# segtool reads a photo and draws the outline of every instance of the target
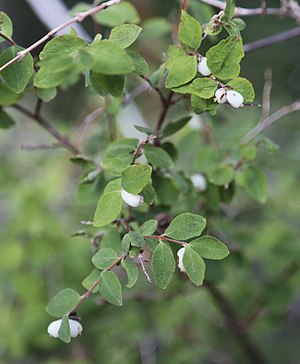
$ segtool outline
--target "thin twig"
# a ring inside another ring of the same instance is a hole
[[[262,99],[262,108],[263,106],[262,112],[262,116],[261,120],[263,120],[269,116],[270,114],[270,99],[272,87],[272,71],[270,68],[266,68],[264,73],[264,77],[265,81],[263,90]]]
[[[156,239],[164,241],[173,242],[179,244],[186,247],[187,243],[183,242],[182,241],[169,238],[163,235],[151,235],[149,236],[144,236],[144,238],[149,239]]]
[[[44,150],[62,148],[63,146],[59,143],[43,143],[39,144],[21,144],[20,146],[22,150],[30,151],[37,150]]]
[[[283,107],[260,122],[241,139],[240,143],[242,144],[246,144],[250,142],[252,140],[265,129],[272,124],[283,117],[293,112],[300,110],[300,100],[298,100],[293,103],[289,105]]]
[[[144,263],[144,259],[141,253],[140,255],[139,253],[138,258],[138,259],[141,265],[143,273],[144,273],[149,283],[152,283],[152,281],[145,267]]]
[[[137,148],[135,152],[134,153],[132,161],[131,165],[132,164],[134,164],[136,160],[140,155],[141,151],[145,145],[149,143],[152,140],[156,139],[156,136],[152,136],[150,137],[145,140],[141,142],[140,143]]]
[[[84,12],[78,14],[72,18],[60,25],[50,31],[43,37],[27,48],[17,53],[17,55],[4,65],[0,68],[0,72],[7,68],[12,64],[24,58],[26,54],[27,54],[45,42],[53,37],[56,33],[70,25],[77,22],[82,22],[86,17],[91,16],[102,10],[103,10],[113,5],[117,4],[121,2],[121,0],[110,0]]]
[[[11,106],[16,109],[28,117],[35,121],[56,139],[57,139],[60,144],[67,149],[73,154],[75,155],[80,154],[80,150],[66,137],[63,135],[56,129],[45,119],[39,115],[36,115],[21,105],[16,104]]]
[[[141,75],[141,79],[142,78],[148,83],[152,90],[153,89],[158,94],[161,100],[162,104],[165,102],[165,97],[162,93],[160,89],[160,88],[154,86],[151,81],[147,76],[143,75]]]
[[[164,121],[169,108],[171,105],[173,95],[175,94],[171,90],[169,94],[163,103],[163,106],[159,115],[156,126],[156,136],[159,133],[161,128]]]

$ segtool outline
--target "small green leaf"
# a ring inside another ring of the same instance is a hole
[[[146,157],[149,163],[157,167],[162,168],[169,168],[173,167],[174,163],[172,159],[167,152],[163,149],[162,148],[153,146],[154,145],[146,144],[143,149]]]
[[[13,27],[12,22],[8,15],[2,11],[0,13],[0,33],[10,39],[13,33]],[[0,43],[3,41],[5,41],[5,38],[1,37],[1,34],[0,37]]]
[[[117,192],[121,191],[121,178],[117,178],[108,182],[104,190],[104,194],[112,192]]]
[[[145,244],[144,238],[143,237],[139,232],[135,231],[131,231],[128,233],[128,237],[130,242],[132,246],[141,247]]]
[[[200,114],[206,111],[208,111],[213,114],[215,114],[216,105],[213,101],[212,99],[204,99],[192,94],[191,97],[191,105],[193,110],[196,114]]]
[[[238,182],[243,185],[246,191],[250,196],[256,200],[261,203],[265,203],[267,199],[268,190],[267,179],[265,174],[262,170],[258,168],[253,166],[249,166],[242,172],[238,174]]]
[[[163,242],[160,242],[154,251],[152,258],[152,270],[157,284],[160,288],[165,289],[169,284],[172,278],[172,276],[175,270],[175,262],[173,254],[169,246]]]
[[[122,24],[124,25],[115,26],[117,27],[113,28],[110,34],[109,39],[111,42],[115,43],[119,46],[124,49],[130,46],[137,39],[139,35],[142,30],[142,28],[134,24]]]
[[[228,38],[221,41],[215,46],[211,47],[206,54],[208,67],[216,77],[222,80],[232,79],[238,76],[240,72],[240,62],[244,55],[242,41],[240,37],[234,36],[229,36]]]
[[[209,236],[205,236],[194,240],[190,242],[189,247],[190,247],[194,250],[202,257],[206,259],[220,260],[223,259],[228,256],[229,252],[227,246],[217,239],[213,237]]]
[[[134,139],[125,138],[117,140],[109,145],[106,151],[107,156],[113,157],[130,156],[133,154],[137,147],[138,143],[138,139]]]
[[[223,186],[230,183],[233,180],[234,176],[234,170],[232,166],[222,166],[209,172],[207,176],[209,181],[214,184],[218,186]]]
[[[193,237],[200,235],[204,229],[206,225],[206,219],[199,215],[194,214],[190,213],[183,213],[174,218],[166,230],[164,234],[172,238],[180,240],[186,240]]]
[[[99,270],[104,270],[108,268],[118,259],[118,255],[117,254],[113,249],[109,248],[101,248],[92,258],[92,262],[96,268],[101,269]]]
[[[221,18],[222,21],[227,22],[231,20],[234,15],[235,9],[235,7],[234,0],[226,0],[226,5],[224,13],[222,17]]]
[[[71,340],[70,329],[69,319],[67,315],[64,315],[62,318],[61,325],[58,331],[58,335],[61,340],[66,343],[70,343]]]
[[[140,165],[132,165],[126,168],[122,173],[122,187],[128,192],[133,194],[137,194],[142,191],[142,190],[151,180],[152,167],[147,164],[142,164]]]
[[[105,226],[110,223],[117,218],[120,213],[122,208],[122,204],[121,191],[112,191],[114,192],[105,193],[100,199],[97,206],[94,217],[93,225],[99,227]]]
[[[15,104],[23,95],[21,94],[16,93],[10,90],[6,84],[2,82],[0,82],[0,105],[3,106],[7,106]]]
[[[152,185],[150,183],[146,185],[139,194],[143,196],[144,200],[144,203],[151,205],[154,201],[155,195],[155,191]]]
[[[191,117],[192,116],[186,116],[177,120],[166,125],[162,132],[162,138],[170,136],[174,134],[180,130],[190,121]]]
[[[158,224],[157,220],[152,219],[145,222],[140,226],[139,231],[140,234],[146,236],[152,235],[156,230],[158,226]]]
[[[122,250],[126,256],[128,254],[130,247],[130,242],[128,234],[125,234],[123,238],[122,239],[121,244]]]
[[[99,280],[100,276],[100,272],[98,269],[94,269],[81,283],[84,288],[88,290],[92,288],[96,282],[97,281]],[[92,292],[92,293],[96,293],[99,289],[98,285],[97,288],[96,286]]]
[[[136,52],[131,50],[127,50],[128,55],[131,57],[134,63],[135,67],[135,72],[139,75],[146,75],[148,72],[149,68],[147,63],[143,56]]]
[[[248,161],[252,161],[256,158],[257,152],[257,148],[255,145],[251,144],[242,144],[239,146],[239,150],[240,156],[242,159],[246,159]]]
[[[0,110],[0,128],[3,129],[7,129],[12,127],[16,124],[15,123],[11,117],[5,112],[1,109]]]
[[[66,314],[74,307],[78,304],[81,298],[81,296],[75,291],[72,289],[68,288],[61,291],[55,296],[52,299],[49,303],[46,308],[46,311],[52,316],[57,317],[61,317]]]
[[[236,24],[240,31],[244,30],[246,28],[246,24],[243,19],[239,18],[235,18],[231,20],[233,21],[231,22],[234,22]]]
[[[183,258],[183,265],[188,276],[193,283],[198,286],[202,285],[205,274],[205,264],[203,260],[195,250],[194,250],[189,246],[187,246],[184,253]]]
[[[104,159],[103,159],[100,164],[104,171],[110,174],[111,176],[116,177],[121,176],[122,172],[128,165],[128,163],[127,163],[122,160],[118,158],[109,157]]]
[[[254,89],[251,83],[251,82],[244,78],[238,77],[236,78],[235,78],[228,83],[228,86],[232,87],[232,89],[240,93],[244,98],[244,102],[253,102],[255,95]]]
[[[99,289],[100,294],[103,298],[105,300],[108,302],[117,306],[122,306],[123,303],[122,298],[122,288],[119,280],[115,273],[111,271],[103,271],[100,276],[100,280]]]
[[[105,96],[108,94],[110,94],[115,97],[118,97],[122,95],[124,87],[124,76],[122,75],[107,75],[96,72],[92,69],[90,72],[90,81],[92,86],[97,93],[101,96]]]
[[[142,133],[146,133],[144,134],[150,135],[155,134],[154,130],[153,130],[149,128],[137,125],[134,125],[135,129],[141,132]]]
[[[121,261],[121,265],[125,270],[127,274],[128,278],[128,282],[126,286],[126,287],[130,288],[134,286],[138,279],[139,272],[137,266],[132,262],[124,259]]]
[[[217,85],[215,81],[209,78],[196,78],[192,83],[189,88],[190,88],[190,93],[202,98],[207,99],[212,98],[214,95],[217,88]]]
[[[37,95],[42,101],[47,102],[48,102],[54,98],[56,97],[57,91],[56,87],[53,87],[49,88],[42,89],[38,88],[36,89]]]
[[[118,75],[127,74],[135,70],[135,65],[131,58],[126,51],[117,45],[112,42],[107,40],[103,40],[92,44],[89,49],[89,53],[93,58],[93,62],[92,69],[96,72],[107,75]]]
[[[24,90],[30,80],[33,73],[33,59],[30,53],[27,53],[25,57],[19,62],[15,62],[6,68],[1,72],[1,76],[6,84],[13,92],[20,93]],[[4,65],[17,55],[19,52],[24,50],[24,48],[17,46],[12,46],[3,52],[0,56],[0,68]]]
[[[184,48],[185,47],[188,51],[193,51],[197,50],[200,46],[202,39],[202,30],[201,26],[198,21],[188,14],[186,11],[182,10],[181,15],[181,17],[179,25],[179,38],[180,42]]]
[[[97,13],[95,16],[96,21],[103,25],[111,27],[117,26],[121,24],[128,23],[139,23],[140,18],[135,8],[129,1],[123,1],[119,4],[117,4]]]
[[[145,39],[154,38],[158,39],[163,36],[170,33],[171,29],[171,26],[167,19],[163,17],[152,17],[152,18],[144,20],[142,24],[143,31],[141,34],[140,38]]]

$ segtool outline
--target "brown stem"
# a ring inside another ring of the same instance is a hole
[[[13,107],[22,113],[38,123],[43,128],[56,139],[57,139],[60,144],[67,149],[73,154],[75,155],[80,154],[80,150],[66,137],[64,136],[56,129],[45,119],[39,115],[34,113],[33,113],[25,108],[21,105],[16,104],[11,107]]]
[[[235,337],[237,341],[244,350],[247,355],[249,363],[254,364],[265,364],[267,363],[263,355],[260,351],[256,345],[245,331],[245,328],[241,324],[234,311],[232,307],[226,298],[217,287],[210,282],[206,281],[204,285],[206,287],[223,316],[226,325],[231,334]]]
[[[163,106],[159,115],[159,117],[157,121],[156,129],[156,135],[158,134],[161,128],[164,121],[169,108],[171,105],[172,98],[174,93],[172,92],[174,91],[170,91],[169,95],[167,97],[163,103]]]
[[[131,164],[134,164],[136,160],[139,156],[141,152],[141,151],[144,146],[145,145],[149,143],[149,141],[156,139],[156,136],[151,136],[153,137],[150,137],[140,143],[137,148],[133,156],[133,159]]]
[[[187,243],[177,240],[169,238],[163,235],[152,235],[150,236],[144,236],[144,238],[153,239],[157,239],[165,241],[172,242],[179,244],[186,247]]]
[[[165,97],[160,89],[160,88],[154,86],[151,81],[147,76],[143,75],[141,75],[141,78],[145,80],[150,86],[154,91],[156,91],[159,96],[162,103],[163,105],[166,100]]]
[[[0,31],[0,37],[1,37],[7,41],[7,42],[13,46],[14,46],[18,45],[11,39],[2,33]]]

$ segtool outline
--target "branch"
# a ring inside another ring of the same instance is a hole
[[[164,101],[162,99],[163,106],[159,115],[159,116],[156,127],[156,134],[158,134],[160,130],[165,119],[165,117],[169,108],[170,107],[172,102],[172,98],[174,94],[171,90],[168,96]]]
[[[80,150],[66,137],[63,135],[56,129],[45,119],[38,114],[33,113],[21,105],[16,104],[11,107],[13,107],[28,117],[35,121],[56,139],[58,140],[59,144],[67,149],[73,154],[75,155],[80,154]]]
[[[142,148],[143,150],[144,145],[148,144],[150,141],[156,139],[156,136],[151,136],[153,137],[150,137],[143,141],[141,141],[136,150],[134,153],[132,163],[130,164],[134,164],[136,160],[140,155]]]
[[[2,71],[12,64],[24,58],[24,56],[54,36],[56,33],[70,25],[77,22],[82,22],[86,17],[91,16],[102,10],[103,10],[113,5],[121,2],[121,0],[110,0],[95,7],[87,11],[78,14],[74,17],[53,29],[49,32],[43,37],[29,47],[22,51],[18,52],[17,56],[12,59],[0,68],[0,72]]]
[[[293,103],[289,105],[283,107],[260,122],[249,132],[241,139],[240,143],[242,144],[246,144],[250,142],[252,140],[265,129],[272,124],[281,118],[293,112],[300,110],[300,100],[298,100]]]
[[[188,244],[184,242],[177,240],[169,238],[163,235],[151,235],[149,236],[144,236],[144,238],[149,239],[156,239],[164,241],[173,242],[179,244],[183,246],[187,246]]]

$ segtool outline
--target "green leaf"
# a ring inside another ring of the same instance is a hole
[[[169,70],[166,80],[165,85],[168,88],[173,88],[178,87],[192,80],[196,76],[197,72],[197,61],[196,56],[187,55],[183,49],[172,45],[169,49],[168,54],[170,58],[167,62],[167,67]]]
[[[144,20],[142,24],[143,31],[141,34],[140,38],[144,39],[155,38],[157,39],[165,35],[170,33],[171,29],[171,26],[167,19],[166,19],[162,17],[153,17],[149,19]]]
[[[245,189],[248,194],[259,202],[261,203],[265,203],[267,199],[268,191],[267,179],[265,174],[262,170],[258,168],[253,166],[249,166],[242,172],[238,174],[237,180]]]
[[[121,265],[125,270],[127,274],[128,278],[128,282],[126,286],[126,287],[130,288],[134,286],[138,279],[139,272],[137,267],[134,263],[124,259],[121,261]]]
[[[23,95],[21,94],[16,93],[10,90],[6,84],[2,82],[0,82],[0,105],[3,106],[7,106],[15,104]]]
[[[21,93],[25,88],[30,80],[33,73],[33,59],[29,52],[20,62],[15,62],[6,68],[1,72],[1,76],[4,81],[8,87],[8,88],[17,93]],[[4,65],[17,55],[21,51],[25,49],[18,46],[12,46],[3,52],[0,56],[0,68]]]
[[[11,117],[4,111],[1,108],[0,110],[0,128],[3,129],[7,129],[12,127],[16,124],[15,123]]]
[[[193,51],[197,50],[200,46],[202,39],[202,30],[201,26],[198,21],[188,14],[186,11],[182,10],[181,15],[181,17],[179,25],[179,38],[180,42],[184,48],[185,48],[189,51]]]
[[[217,239],[213,237],[209,236],[205,236],[194,240],[190,242],[189,247],[190,247],[194,250],[202,257],[206,259],[220,260],[223,259],[228,256],[229,252],[227,246]]]
[[[244,30],[246,28],[246,24],[243,19],[239,18],[236,18],[232,19],[232,22],[236,24],[240,31]]]
[[[154,251],[152,258],[152,270],[157,284],[160,288],[165,289],[169,284],[172,278],[172,276],[175,270],[175,262],[173,254],[169,246],[163,242],[160,242]]]
[[[174,218],[166,230],[164,234],[172,238],[180,240],[186,240],[193,237],[200,235],[204,229],[206,225],[206,219],[199,215],[194,214],[190,213],[183,213]]]
[[[137,194],[142,191],[142,190],[151,180],[152,167],[147,164],[142,164],[140,165],[132,165],[126,168],[122,173],[122,187],[128,192],[133,194]]]
[[[92,262],[96,268],[101,269],[99,270],[104,270],[110,267],[118,258],[118,256],[114,249],[108,248],[101,248],[92,258]]]
[[[58,331],[58,335],[61,340],[66,343],[70,343],[71,340],[70,329],[69,319],[67,315],[63,315],[61,325]]]
[[[81,283],[84,288],[88,290],[92,288],[96,282],[97,281],[98,281],[100,277],[100,273],[99,270],[95,269],[94,269]],[[92,293],[96,293],[99,289],[98,285],[97,288],[96,286],[92,292]]]
[[[150,183],[146,185],[139,194],[143,196],[144,200],[144,203],[151,205],[154,201],[155,196],[155,192],[153,187]]]
[[[206,111],[208,111],[212,114],[215,114],[216,105],[213,101],[212,99],[204,99],[199,97],[195,95],[192,95],[191,98],[191,105],[193,110],[196,114],[200,114]]]
[[[126,51],[117,45],[112,42],[107,40],[103,40],[92,44],[89,48],[89,53],[93,58],[93,62],[92,67],[93,71],[103,74],[108,75],[118,75],[127,74],[135,70],[135,66],[132,58],[128,55]]]
[[[141,247],[145,244],[144,238],[143,237],[139,232],[135,231],[131,231],[128,233],[128,237],[130,242],[132,246]]]
[[[187,274],[189,278],[194,284],[198,286],[202,285],[205,274],[205,264],[203,260],[195,250],[194,250],[189,246],[187,246],[184,253],[183,258],[183,265]]]
[[[111,192],[120,192],[122,187],[121,186],[121,178],[117,178],[108,182],[104,190],[104,194]]]
[[[57,91],[56,87],[52,87],[50,88],[38,88],[36,89],[37,95],[42,101],[47,102],[48,102],[54,98],[56,97]]]
[[[169,168],[173,167],[174,163],[172,159],[167,152],[163,149],[162,148],[153,146],[153,145],[148,144],[143,147],[143,149],[144,153],[149,163],[157,167],[162,168]]]
[[[12,22],[8,15],[2,11],[0,13],[0,33],[10,39],[13,33],[13,27]],[[3,41],[5,41],[5,38],[1,37],[1,34],[0,37],[0,43]]]
[[[130,243],[128,234],[125,234],[122,239],[121,244],[122,250],[126,256],[128,254],[130,247]]]
[[[234,0],[226,0],[226,7],[223,16],[221,18],[222,21],[227,22],[231,20],[234,15],[235,9],[235,7]]]
[[[246,159],[248,161],[252,161],[256,158],[257,152],[257,148],[255,145],[251,144],[242,144],[240,145],[239,146],[239,150],[240,156],[242,159]]]
[[[136,149],[138,145],[138,139],[134,139],[125,138],[117,140],[109,145],[106,151],[107,156],[113,157],[130,156],[133,154]]]
[[[149,128],[137,125],[134,125],[134,128],[140,132],[149,135],[155,134],[155,131]]]
[[[146,60],[138,53],[131,50],[127,50],[128,55],[131,57],[134,63],[135,67],[135,72],[139,75],[145,75],[147,74],[149,69]]]
[[[117,306],[122,306],[123,303],[122,298],[122,288],[119,280],[115,273],[111,271],[103,271],[100,276],[100,280],[99,289],[100,294],[103,298],[105,300],[108,302]]]
[[[107,75],[96,72],[91,69],[90,74],[90,81],[92,86],[97,93],[101,96],[105,96],[108,94],[110,94],[115,97],[118,97],[122,95],[124,87],[124,76],[122,75]]]
[[[152,219],[145,222],[140,226],[139,230],[138,230],[141,235],[148,236],[153,234],[156,230],[158,226],[158,224],[157,220]]]
[[[107,157],[102,160],[100,164],[104,171],[108,173],[112,176],[116,177],[121,176],[122,172],[128,165],[128,163],[127,163],[122,160],[118,158],[112,157]]]
[[[117,4],[97,13],[95,16],[96,21],[100,23],[101,25],[105,25],[111,27],[117,26],[121,24],[128,23],[137,23],[141,20],[135,8],[132,4],[127,1],[123,1],[119,4]]]
[[[206,54],[208,67],[216,77],[222,80],[232,79],[238,76],[240,72],[240,62],[244,55],[242,41],[240,37],[234,36],[229,36],[228,38],[221,41],[215,46],[211,47]]]
[[[195,95],[204,99],[208,99],[213,97],[217,88],[217,85],[215,81],[209,78],[196,78],[189,87],[190,91],[191,94]]]
[[[255,95],[254,89],[251,83],[251,82],[244,78],[238,77],[236,78],[235,78],[228,83],[228,86],[232,87],[232,89],[240,93],[244,98],[244,102],[253,102]]]
[[[130,46],[137,39],[139,35],[142,30],[142,28],[134,24],[123,24],[113,28],[110,34],[109,39],[111,42],[115,43],[119,46],[124,49]]]
[[[166,126],[162,131],[162,133],[161,133],[163,138],[166,137],[170,136],[174,134],[180,130],[190,121],[191,117],[192,116],[186,116],[179,119],[174,122],[171,122],[168,124]]]
[[[234,170],[232,166],[222,166],[209,172],[207,176],[209,181],[214,184],[218,186],[223,186],[230,183],[233,180],[234,176]]]
[[[105,228],[105,231],[103,236],[101,240],[101,247],[104,248],[110,248],[114,250],[115,252],[119,254],[121,250],[121,239],[120,234],[114,226],[109,226]]]
[[[66,314],[78,304],[81,298],[81,296],[75,291],[72,289],[68,288],[61,291],[55,296],[52,299],[49,303],[46,308],[46,311],[52,316],[57,317],[61,317]]]
[[[112,191],[114,192],[105,193],[100,199],[97,206],[94,217],[93,225],[99,227],[105,226],[110,223],[117,218],[120,213],[122,208],[122,204],[121,191]]]
[[[234,22],[232,21],[228,21],[228,23],[224,24],[224,28],[228,33],[231,36],[240,36],[240,31],[238,25]]]

